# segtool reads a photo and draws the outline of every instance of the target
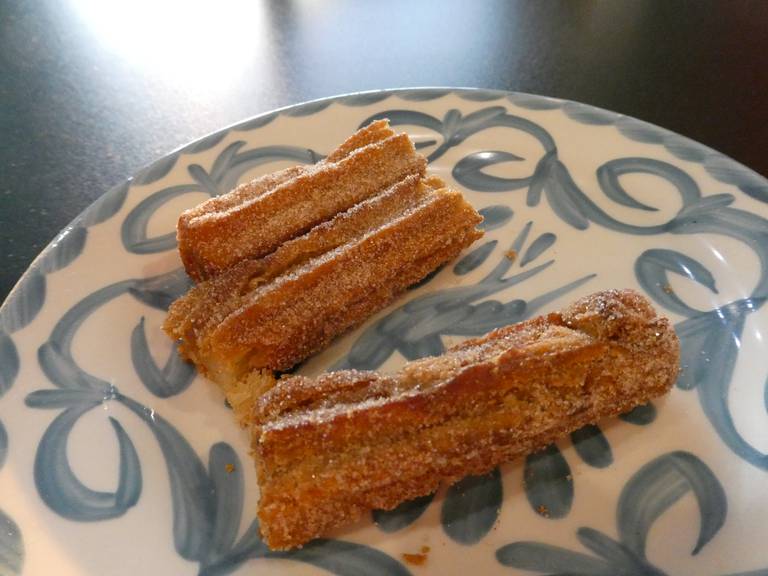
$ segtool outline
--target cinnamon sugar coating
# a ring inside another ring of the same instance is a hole
[[[357,325],[390,302],[409,286],[454,257],[482,234],[475,227],[482,219],[457,191],[448,189],[438,177],[424,179],[413,175],[282,245],[264,258],[245,260],[213,278],[200,283],[171,306],[164,328],[171,337],[180,341],[180,352],[195,362],[205,375],[223,385],[230,385],[255,369],[285,370],[327,345],[335,336]]]
[[[252,446],[257,465],[261,495],[258,512],[262,535],[272,549],[294,548],[375,508],[391,509],[403,501],[433,492],[441,482],[454,482],[467,475],[486,473],[501,463],[528,454],[585,425],[624,412],[668,391],[678,376],[679,342],[668,320],[657,315],[646,298],[631,290],[610,290],[589,296],[558,312],[493,331],[484,337],[468,340],[439,356],[410,362],[392,377],[370,372],[345,371],[326,374],[314,379],[296,376],[282,379],[255,403],[252,413]]]
[[[306,232],[312,228],[411,175],[424,176],[427,161],[419,154],[406,134],[395,134],[384,120],[379,120],[358,131],[317,165],[293,167],[255,179],[222,196],[211,199],[181,214],[177,226],[178,247],[186,271],[194,280],[199,281],[216,275],[247,258],[260,258],[269,254],[285,242]]]

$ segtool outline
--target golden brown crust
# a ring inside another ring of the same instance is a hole
[[[196,363],[203,373],[223,385],[230,385],[251,370],[265,368],[285,370],[325,346],[333,337],[358,324],[440,265],[453,258],[481,234],[475,227],[482,219],[458,192],[444,188],[444,182],[434,177],[423,180],[414,175],[283,245],[265,258],[244,261],[218,276],[199,284],[171,306],[164,328],[171,337],[181,341],[180,351]]]
[[[409,363],[396,375],[385,378],[373,373],[342,372],[325,375],[314,381],[299,377],[284,379],[259,399],[253,414],[253,444],[261,490],[259,513],[262,535],[272,549],[296,547],[333,527],[352,520],[369,508],[392,508],[404,500],[433,492],[440,482],[452,482],[466,475],[485,473],[500,463],[533,451],[584,425],[626,411],[668,391],[677,377],[679,344],[667,319],[657,316],[645,298],[630,290],[611,290],[582,299],[560,312],[504,328],[457,346],[441,356]]]
[[[409,176],[381,194],[361,203],[349,210],[314,228],[309,232],[284,244],[266,258],[244,260],[223,273],[194,287],[171,306],[165,325],[166,330],[172,338],[181,340],[183,353],[194,359],[198,345],[212,328],[221,323],[228,315],[246,304],[249,296],[255,288],[269,282],[299,265],[358,238],[378,226],[385,224],[408,209],[423,201],[433,188],[419,184],[418,176]]]
[[[280,277],[273,282],[257,289],[247,306],[230,315],[211,333],[204,349],[217,362],[225,362],[248,355],[249,366],[284,370],[326,345],[330,339],[361,321],[390,302],[393,298],[441,264],[452,259],[481,234],[474,229],[479,219],[458,193],[443,190],[437,192],[423,205],[365,236],[358,241],[320,256],[294,272]]]
[[[177,223],[177,236],[180,255],[188,274],[197,281],[211,277],[247,258],[260,258],[272,252],[282,244],[412,174],[423,176],[426,169],[426,160],[418,154],[406,134],[395,134],[389,127],[387,121],[377,121],[357,132],[321,162],[313,166],[293,167],[260,178],[240,186],[228,194],[207,201],[183,213]]]
[[[239,186],[227,193],[210,199],[198,205],[183,212],[180,218],[179,234],[184,234],[188,230],[191,220],[213,212],[224,212],[241,204],[251,200],[273,189],[284,182],[307,172],[312,167],[304,166],[294,166],[255,179]],[[380,120],[371,123],[353,134],[335,150],[328,155],[320,164],[338,162],[357,149],[382,140],[394,135],[394,131],[390,128],[387,120]]]
[[[350,137],[327,156],[324,162],[328,163],[337,162],[343,159],[356,150],[373,143],[381,141],[396,134],[389,126],[389,120],[385,119],[381,119],[373,122],[355,132]]]

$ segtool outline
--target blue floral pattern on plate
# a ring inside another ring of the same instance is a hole
[[[53,514],[46,538],[71,542],[64,534],[97,523],[105,537],[124,535],[133,514],[150,519],[158,539],[167,533],[169,548],[146,561],[165,574],[185,561],[190,573],[227,575],[265,558],[264,571],[303,563],[338,574],[408,574],[402,555],[430,542],[433,549],[425,568],[440,573],[470,565],[483,571],[591,574],[671,574],[690,567],[684,551],[659,563],[649,552],[651,528],[662,518],[692,536],[694,527],[674,504],[692,494],[699,508],[699,528],[691,559],[717,549],[720,562],[704,561],[695,571],[708,574],[763,574],[768,563],[759,546],[747,557],[728,556],[727,545],[745,510],[755,508],[762,525],[768,509],[728,479],[749,477],[756,495],[768,469],[768,458],[755,434],[739,363],[761,370],[749,339],[761,339],[761,311],[768,295],[768,181],[712,150],[647,123],[581,104],[523,94],[465,89],[415,89],[356,94],[312,102],[273,112],[211,135],[156,162],[100,198],[57,237],[23,277],[0,313],[0,489],[0,546],[0,574],[42,573],[48,549],[25,546],[25,521]],[[682,373],[671,399],[637,408],[616,421],[588,426],[525,460],[461,482],[388,511],[373,511],[373,523],[315,541],[296,552],[272,552],[261,542],[253,510],[255,484],[247,457],[247,436],[235,430],[225,409],[211,400],[216,394],[158,333],[162,312],[190,285],[177,260],[173,227],[179,208],[228,191],[240,181],[290,163],[313,163],[354,128],[383,116],[410,132],[436,172],[451,176],[483,214],[486,237],[453,262],[412,288],[407,295],[299,370],[392,367],[405,360],[442,352],[451,342],[533,316],[599,287],[634,284],[675,319],[682,346]],[[616,539],[599,517],[584,519],[585,500],[605,502],[595,481],[616,494]],[[102,411],[112,433],[112,456],[83,461],[109,441],[82,435]],[[121,562],[90,549],[82,566],[119,573]],[[162,460],[169,492],[164,493],[150,465]],[[768,390],[764,377],[749,385],[765,407]],[[687,417],[689,431],[673,446],[675,423]],[[590,142],[609,142],[593,154],[583,154]],[[209,412],[202,427],[189,415]],[[24,499],[6,496],[26,484]],[[573,534],[590,553],[573,550]],[[107,328],[112,348],[99,349]],[[104,242],[113,262],[104,262]],[[698,409],[689,391],[697,390]]]

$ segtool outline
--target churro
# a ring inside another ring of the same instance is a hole
[[[678,372],[679,343],[668,320],[657,315],[648,301],[636,292],[611,290],[585,297],[562,311],[496,330],[481,338],[468,340],[439,356],[411,362],[391,377],[371,372],[344,371],[326,374],[314,379],[296,376],[282,379],[256,402],[252,413],[252,447],[256,459],[261,494],[258,513],[263,538],[272,549],[288,549],[300,545],[375,508],[391,509],[405,500],[432,493],[441,482],[451,483],[469,474],[483,474],[506,461],[534,451],[587,424],[627,411],[671,389]]]
[[[204,374],[224,387],[229,387],[252,371],[260,369],[285,370],[327,345],[333,337],[358,324],[389,303],[409,286],[452,258],[482,234],[475,227],[482,219],[457,191],[446,188],[443,181],[435,177],[424,179],[412,174],[389,188],[278,247],[274,252],[260,259],[247,259],[215,277],[200,283],[171,306],[164,328],[172,338],[179,340],[181,354],[195,362]]]
[[[406,134],[395,134],[385,120],[374,122],[356,133],[318,164],[288,168],[253,180],[220,197],[213,198],[181,214],[177,226],[177,237],[180,256],[187,272],[194,280],[199,281],[216,275],[245,259],[262,258],[275,250],[282,244],[411,175],[424,176],[427,161],[419,154]]]

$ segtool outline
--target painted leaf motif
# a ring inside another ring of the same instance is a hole
[[[650,424],[656,419],[657,413],[656,406],[650,402],[646,404],[638,406],[626,413],[619,416],[620,419],[624,421],[632,424],[644,426]]]
[[[396,109],[377,113],[368,117],[360,123],[358,128],[361,128],[376,120],[385,119],[389,118],[391,126],[407,125],[423,127],[441,135],[443,131],[443,123],[435,117],[428,114],[412,110],[400,109]]]
[[[67,446],[69,435],[79,418],[100,403],[94,402],[69,408],[61,413],[46,430],[38,446],[34,464],[34,477],[38,492],[45,503],[58,514],[68,519],[82,521],[96,521],[119,517],[137,502],[142,489],[141,468],[135,448],[119,422],[110,417],[110,421],[118,441],[119,465],[117,489],[113,492],[97,491],[90,489],[79,480],[71,468],[67,454]]]
[[[451,539],[461,544],[469,545],[479,542],[490,530],[498,517],[502,503],[503,493],[500,470],[498,468],[490,473],[482,476],[472,476],[465,478],[450,487],[446,495],[441,514],[441,522],[444,530]]]
[[[483,230],[488,231],[502,227],[512,219],[514,214],[513,210],[507,206],[503,205],[492,205],[481,209],[477,212],[483,217],[483,221],[477,227]]]
[[[717,194],[705,197],[687,198],[686,202],[670,225],[671,229],[679,233],[693,233],[705,230],[709,227],[721,227],[726,230],[733,224],[743,223],[745,231],[758,223],[761,219],[750,213],[728,208],[735,200],[734,196],[730,194]],[[762,228],[765,228],[765,221],[762,221]],[[730,235],[735,235],[733,230]]]
[[[202,192],[206,192],[211,196],[215,196],[219,194],[219,190],[216,182],[212,175],[209,175],[203,167],[197,164],[192,164],[186,169],[190,175],[200,187]],[[226,149],[219,157],[218,161],[227,151]]]
[[[445,267],[445,265],[441,265],[426,275],[424,278],[408,287],[407,290],[414,290],[423,286],[427,284],[433,280]]]
[[[609,125],[614,123],[620,116],[613,112],[576,102],[568,101],[563,104],[562,109],[565,114],[571,118],[585,124],[598,125]]]
[[[626,116],[620,116],[616,121],[615,125],[621,133],[634,140],[640,142],[657,144],[661,143],[662,139],[661,131],[656,127],[648,123]]]
[[[131,357],[135,371],[148,390],[160,398],[167,398],[183,392],[191,383],[195,376],[196,372],[193,364],[184,361],[177,352],[175,344],[163,368],[158,368],[151,354],[147,340],[144,326],[145,320],[143,316],[131,334]]]
[[[314,114],[323,110],[332,104],[332,100],[319,100],[314,102],[310,102],[296,106],[291,107],[282,111],[285,116],[295,117],[308,116]]]
[[[116,186],[109,190],[97,199],[83,214],[81,222],[83,226],[88,227],[101,223],[109,219],[117,213],[123,205],[131,184],[130,180]]]
[[[52,409],[61,409],[86,404],[96,404],[110,400],[116,396],[116,390],[104,391],[96,390],[88,388],[83,389],[77,388],[58,388],[56,389],[49,389],[37,390],[27,395],[25,399],[25,403],[29,408]]]
[[[671,132],[667,132],[663,138],[663,142],[666,149],[676,157],[680,159],[695,162],[702,162],[711,151],[707,148],[696,142],[687,138]]]
[[[180,153],[171,154],[155,162],[141,171],[134,177],[133,182],[137,185],[144,185],[152,183],[160,179],[169,173],[178,159]]]
[[[551,233],[543,233],[536,238],[530,245],[523,255],[520,262],[520,266],[523,267],[536,259],[552,246],[556,242],[557,238],[555,234]]]
[[[370,92],[364,93],[353,94],[344,97],[340,100],[345,106],[358,107],[366,106],[377,103],[390,97],[390,95],[385,92]]]
[[[721,438],[732,451],[751,464],[762,469],[768,469],[768,456],[750,444],[737,429],[728,402],[728,392],[738,356],[746,315],[759,308],[761,302],[748,299],[739,301],[687,320],[677,325],[676,330],[681,340],[681,361],[683,370],[678,380],[678,387],[685,389],[692,387],[697,387],[700,403],[705,414],[712,423]]]
[[[12,333],[28,325],[35,318],[42,307],[46,297],[46,280],[44,274],[38,269],[33,267],[28,271],[23,283],[10,293],[3,305],[2,314],[0,318],[0,329]]]
[[[213,559],[201,567],[198,576],[222,576],[230,573],[236,570],[241,564],[249,559],[265,557],[270,551],[260,538],[258,521],[254,520],[244,534],[238,541],[236,545],[228,551],[221,557]]]
[[[17,349],[11,337],[4,330],[0,329],[0,398],[11,388],[14,383],[19,371],[20,363]]]
[[[457,275],[465,275],[482,265],[488,258],[498,243],[498,240],[492,240],[479,246],[464,256],[454,265],[453,272]]]
[[[215,493],[215,515],[208,561],[219,558],[232,548],[238,532],[243,509],[243,501],[244,485],[240,459],[229,444],[220,441],[211,448],[209,456],[209,471]]]
[[[249,131],[257,129],[267,125],[273,121],[279,116],[279,112],[270,112],[256,117],[237,125],[236,129],[239,131]]]
[[[158,441],[166,463],[170,482],[173,512],[173,531],[176,550],[183,558],[196,561],[203,561],[207,556],[212,537],[216,502],[214,485],[200,459],[186,440],[169,422],[151,410],[127,397],[120,397],[120,401],[148,425]]]
[[[692,553],[697,554],[717,533],[725,522],[727,511],[727,501],[723,487],[706,464],[691,453],[679,451],[660,456],[639,470],[630,480],[622,491],[617,509],[617,521],[621,541],[632,551],[644,559],[647,536],[652,524],[677,501],[688,492],[693,492],[699,505],[700,517],[699,537]]]
[[[353,345],[347,358],[334,365],[333,369],[351,368],[376,369],[396,350],[407,359],[439,354],[445,349],[441,337],[445,335],[477,336],[504,325],[523,320],[559,297],[577,288],[595,276],[590,274],[537,296],[528,301],[517,299],[504,303],[488,298],[494,294],[534,277],[554,264],[553,259],[508,276],[516,260],[508,254],[497,254],[498,262],[484,277],[474,284],[446,288],[425,293],[407,302],[367,328]],[[533,224],[529,221],[521,229],[511,244],[510,251],[518,254],[525,245]]]
[[[588,549],[609,562],[618,576],[634,576],[640,574],[644,576],[665,576],[665,574],[635,554],[624,545],[596,530],[582,527],[577,532],[577,536],[580,542]]]
[[[746,194],[757,200],[764,202],[768,202],[768,185],[763,177],[755,172],[735,162],[729,158],[719,153],[710,153],[706,158],[704,162],[704,166],[708,173],[719,181],[735,185]]]
[[[299,549],[282,552],[270,551],[260,539],[258,522],[254,521],[235,547],[220,561],[201,570],[198,576],[221,576],[230,573],[248,559],[259,558],[272,558],[298,561],[310,564],[340,576],[356,576],[362,574],[376,576],[407,576],[411,574],[402,564],[383,552],[360,544],[339,540],[318,539],[310,542]]]
[[[448,147],[445,138],[445,127],[442,121],[428,114],[412,110],[400,109],[393,109],[384,111],[371,115],[360,123],[359,127],[361,128],[373,121],[383,119],[389,119],[392,126],[418,126],[419,139],[415,142],[416,147],[425,154],[422,150],[439,142],[439,146],[427,155],[427,160],[431,162],[443,154]],[[425,134],[425,130],[432,132]]]
[[[224,139],[230,132],[229,128],[218,132],[215,132],[201,139],[187,147],[184,151],[186,153],[198,153],[212,148]]]
[[[743,184],[739,185],[739,189],[746,194],[755,199],[768,204],[768,186],[763,182],[756,182],[752,184]]]
[[[581,458],[589,465],[598,468],[604,468],[611,465],[613,461],[612,451],[609,443],[600,429],[597,425],[587,425],[572,433],[571,437],[574,447]]]
[[[514,104],[520,107],[532,110],[552,110],[560,108],[564,105],[565,101],[557,99],[544,97],[523,93],[513,93],[508,94],[508,99]]]
[[[372,514],[373,520],[382,531],[389,533],[400,530],[408,526],[414,522],[422,515],[434,498],[435,493],[427,495],[404,502],[392,510],[374,510]]]
[[[492,150],[490,151],[482,151],[473,153],[461,159],[454,167],[452,171],[452,176],[465,187],[481,192],[504,192],[523,188],[531,182],[532,177],[516,178],[509,178],[496,176],[486,173],[484,169],[501,163],[522,161],[523,158],[512,153],[504,151]]]
[[[144,279],[136,280],[133,285],[129,290],[130,294],[139,300],[157,309],[163,310],[167,310],[171,303],[187,291],[192,285],[191,281],[182,267],[170,272],[156,276]]]
[[[681,349],[680,357],[683,370],[678,380],[678,388],[689,389],[706,384],[713,394],[715,389],[727,389],[737,356],[746,315],[757,306],[749,300],[734,303],[706,313],[702,313],[677,324],[675,328],[680,341]]]
[[[717,341],[727,337],[727,330],[719,329],[723,323],[711,313],[704,313],[679,323],[675,327],[680,343],[680,361],[682,369],[676,385],[683,390],[688,390],[696,388],[702,379],[706,378],[707,365],[702,365],[702,360],[709,358],[707,354],[711,344],[718,334]],[[726,345],[726,351],[729,347],[727,342],[720,342]]]
[[[621,158],[607,162],[599,167],[597,174],[598,182],[606,196],[617,203],[632,208],[648,211],[657,211],[657,209],[641,202],[631,196],[621,184],[620,177],[626,174],[637,173],[651,174],[667,178],[677,184],[679,188],[683,186],[688,187],[696,186],[690,177],[678,170],[671,171],[667,169],[668,164],[646,158]]]
[[[768,378],[766,378],[766,381],[764,387],[764,406],[766,410],[767,413],[768,411]]]
[[[91,375],[81,370],[69,353],[64,353],[56,343],[49,341],[42,345],[38,351],[38,362],[45,375],[58,387],[72,390],[76,389],[97,391],[109,389],[109,384],[105,381]]]
[[[0,510],[0,576],[14,576],[20,574],[23,567],[25,550],[22,536],[20,530],[17,525],[7,514]]]
[[[201,190],[197,184],[183,184],[162,189],[143,199],[127,214],[121,226],[121,237],[124,248],[131,253],[140,254],[147,254],[156,253],[172,249],[176,246],[176,235],[174,231],[152,237],[148,237],[148,224],[155,212],[168,202],[178,197]]]
[[[367,331],[355,342],[346,358],[334,365],[333,369],[336,370],[353,368],[363,370],[370,369],[374,369],[384,363],[395,350],[394,346],[385,339],[381,338],[380,334],[375,329]]]
[[[635,262],[635,274],[644,291],[650,295],[654,300],[671,311],[689,317],[701,313],[683,302],[677,294],[669,288],[668,273],[674,273],[692,280],[706,287],[714,294],[718,293],[714,277],[708,269],[696,260],[677,251],[666,249],[651,249],[642,253]]]
[[[545,449],[526,458],[524,470],[524,486],[527,498],[531,506],[537,514],[550,518],[562,518],[570,512],[574,494],[573,481],[569,465],[555,444],[552,444]]]
[[[411,90],[407,89],[395,92],[397,96],[404,100],[418,102],[423,101],[427,101],[442,97],[451,92],[451,89],[439,88],[427,88],[429,89],[417,90]]]
[[[66,389],[83,389],[98,390],[108,397],[113,386],[108,382],[88,373],[79,366],[71,354],[72,342],[78,330],[87,319],[101,307],[124,294],[134,282],[127,280],[108,285],[88,295],[67,311],[56,324],[48,340],[38,350],[38,363],[45,374],[56,386]]]
[[[245,146],[246,142],[241,139],[227,146],[217,157],[210,170],[210,180],[215,183],[221,180],[231,166],[239,151]],[[193,165],[189,167],[190,174],[193,174],[191,169],[194,167],[201,168],[197,165]],[[217,191],[215,187],[209,191],[214,195]]]
[[[497,559],[502,565],[523,570],[527,570],[550,574],[567,574],[575,576],[616,576],[615,568],[602,559],[551,545],[534,542],[515,542],[499,548],[496,553]]]
[[[227,165],[222,164],[215,166],[216,172],[212,170],[211,175],[217,186],[218,193],[226,192],[235,187],[243,174],[259,166],[266,165],[270,163],[287,160],[294,164],[298,163],[305,164],[313,164],[320,160],[323,156],[312,149],[304,147],[281,145],[272,145],[241,151],[231,157]]]
[[[507,94],[500,90],[480,90],[468,89],[464,90],[458,89],[460,90],[452,90],[453,94],[457,95],[464,100],[476,102],[483,102],[501,99]]]
[[[459,111],[455,110],[449,111],[443,123],[448,126],[447,117],[454,111],[455,122],[455,126],[445,130],[448,141],[454,146],[459,144],[472,135],[495,125],[496,120],[506,116],[506,109],[502,106],[490,106],[471,113],[463,117]]]
[[[404,347],[400,350],[407,361],[415,360],[429,356],[436,356],[441,354],[445,351],[445,347],[439,335],[433,334],[429,334],[409,343],[408,347]]]
[[[88,232],[85,227],[77,226],[70,226],[60,233],[51,244],[49,250],[42,258],[40,262],[40,270],[47,274],[57,271],[64,268],[70,264],[81,254],[86,242]]]
[[[359,544],[340,540],[326,540],[320,539],[311,542],[300,549],[282,553],[276,552],[270,552],[264,555],[269,558],[282,558],[300,561],[311,564],[339,576],[357,576],[361,574],[373,576],[404,576],[412,574],[403,565],[390,556],[376,549]]]
[[[6,430],[4,426],[0,420],[0,469],[4,465],[7,454],[8,444],[8,438]]]
[[[49,337],[49,341],[59,346],[63,352],[70,355],[72,341],[76,333],[87,318],[97,310],[112,300],[124,294],[134,284],[134,280],[124,280],[103,287],[86,296],[70,309],[59,319]]]
[[[566,223],[579,230],[586,230],[589,225],[589,209],[592,204],[578,187],[564,164],[557,157],[555,150],[549,152],[541,161],[533,178],[540,179],[542,188],[553,211]]]

